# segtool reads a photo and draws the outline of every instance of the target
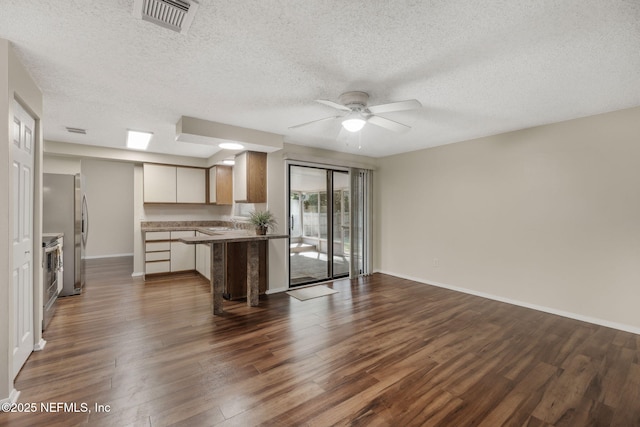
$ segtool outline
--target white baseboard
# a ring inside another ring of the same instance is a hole
[[[34,346],[34,351],[41,351],[45,348],[47,341],[41,338],[39,342]]]
[[[628,325],[592,317],[539,305],[503,297],[470,289],[450,285],[433,281],[428,281],[423,279],[386,271],[376,270],[375,273],[385,274],[421,283],[481,297],[518,306],[527,308],[560,316],[589,323],[607,327],[635,334],[640,334],[640,328]]]
[[[133,257],[134,253],[126,253],[122,254],[114,254],[106,255],[90,256],[86,256],[82,258],[86,260],[89,259],[99,259],[108,258],[127,257]]]
[[[290,290],[289,289],[288,287],[279,287],[281,288],[268,289],[266,292],[266,294],[273,294],[285,292]]]
[[[133,277],[144,277],[145,273],[143,272],[134,272],[130,275]]]
[[[19,397],[20,393],[21,392],[17,391],[14,387],[11,392],[8,398],[0,399],[0,404],[5,403],[16,403]]]

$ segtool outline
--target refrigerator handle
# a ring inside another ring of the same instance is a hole
[[[89,227],[88,206],[87,199],[85,194],[83,194],[82,205],[82,224],[81,222],[82,228],[82,239],[85,246],[86,246],[87,239],[88,235]]]

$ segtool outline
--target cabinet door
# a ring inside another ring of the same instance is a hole
[[[203,276],[209,280],[211,279],[210,264],[210,246],[206,244],[196,245],[196,270]]]
[[[267,177],[266,171],[267,163],[267,154],[260,152],[247,152],[247,180],[246,185],[247,201],[250,203],[267,203],[267,185],[266,187]]]
[[[229,166],[222,166],[218,165],[213,167],[209,171],[209,203],[220,205],[231,205],[233,202],[233,169]]]
[[[195,270],[195,245],[175,241],[171,243],[171,272],[191,270]]]
[[[143,164],[143,199],[145,203],[176,203],[176,167],[172,166],[149,164]]]
[[[209,245],[205,244],[197,244],[196,247],[196,271],[206,278],[210,280],[210,271],[209,267],[210,263],[209,258],[210,253],[209,250]],[[198,232],[197,231],[196,236],[201,236],[205,234]]]
[[[195,245],[191,244],[186,244],[176,240],[182,237],[195,237],[195,231],[177,231],[175,232],[171,231],[171,272],[191,270],[195,270]]]
[[[193,168],[188,168],[178,167],[176,173],[176,180],[177,194],[176,199],[177,203],[206,203],[206,173],[205,169]]]
[[[233,197],[236,202],[245,202],[247,199],[247,152],[236,155],[235,159],[235,163],[233,169]]]
[[[266,192],[266,183],[267,177],[266,173],[267,165],[267,153],[247,151],[239,154],[235,158],[235,164],[233,169],[234,189],[234,199],[236,202],[253,203],[264,203],[267,201]]]

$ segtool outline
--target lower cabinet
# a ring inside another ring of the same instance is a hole
[[[145,275],[195,270],[196,266],[195,247],[191,245],[180,242],[178,239],[185,237],[195,237],[195,231],[175,231],[167,232],[145,232]]]
[[[211,280],[210,257],[211,250],[210,249],[210,245],[200,244],[195,246],[195,253],[196,271],[206,278],[206,279]],[[197,236],[206,235],[197,231]]]
[[[145,232],[145,275],[195,270],[207,279],[211,281],[211,246],[206,244],[193,245],[180,242],[179,238],[207,235],[193,231]],[[232,300],[246,298],[247,280],[247,242],[226,243],[225,282],[223,293],[224,298]],[[259,294],[266,293],[268,282],[268,240],[258,241],[259,255]]]
[[[145,232],[145,274],[151,274],[166,273],[170,272],[170,232]]]

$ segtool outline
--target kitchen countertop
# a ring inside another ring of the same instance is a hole
[[[212,231],[208,228],[234,228],[233,222],[216,220],[209,221],[141,221],[141,231],[145,232],[162,231],[188,231],[193,230],[207,233]],[[236,226],[243,230],[248,229],[253,230],[251,224],[237,221]]]
[[[241,229],[234,229],[232,223],[225,221],[165,221],[161,222],[141,222],[141,232],[174,231],[197,231],[207,236],[201,236],[180,238],[179,241],[188,244],[207,244],[219,242],[238,242],[277,239],[288,238],[289,236],[285,234],[278,234],[256,235],[254,227],[248,223],[236,223]]]
[[[288,238],[290,236],[283,234],[276,234],[256,235],[254,231],[248,230],[215,231],[204,229],[198,229],[196,230],[208,234],[207,236],[187,237],[178,239],[179,241],[188,244],[205,244],[229,242],[258,241],[264,240]]]
[[[256,235],[254,226],[246,222],[216,221],[141,221],[141,232],[199,231],[202,235],[191,237],[182,237],[177,240],[185,244],[208,244],[211,248],[211,271],[212,311],[215,316],[223,313],[223,301],[224,265],[227,261],[225,253],[226,243],[233,242],[247,242],[247,305],[256,307],[259,303],[259,251],[257,242],[275,239],[284,239],[290,236],[286,234],[276,234]]]

